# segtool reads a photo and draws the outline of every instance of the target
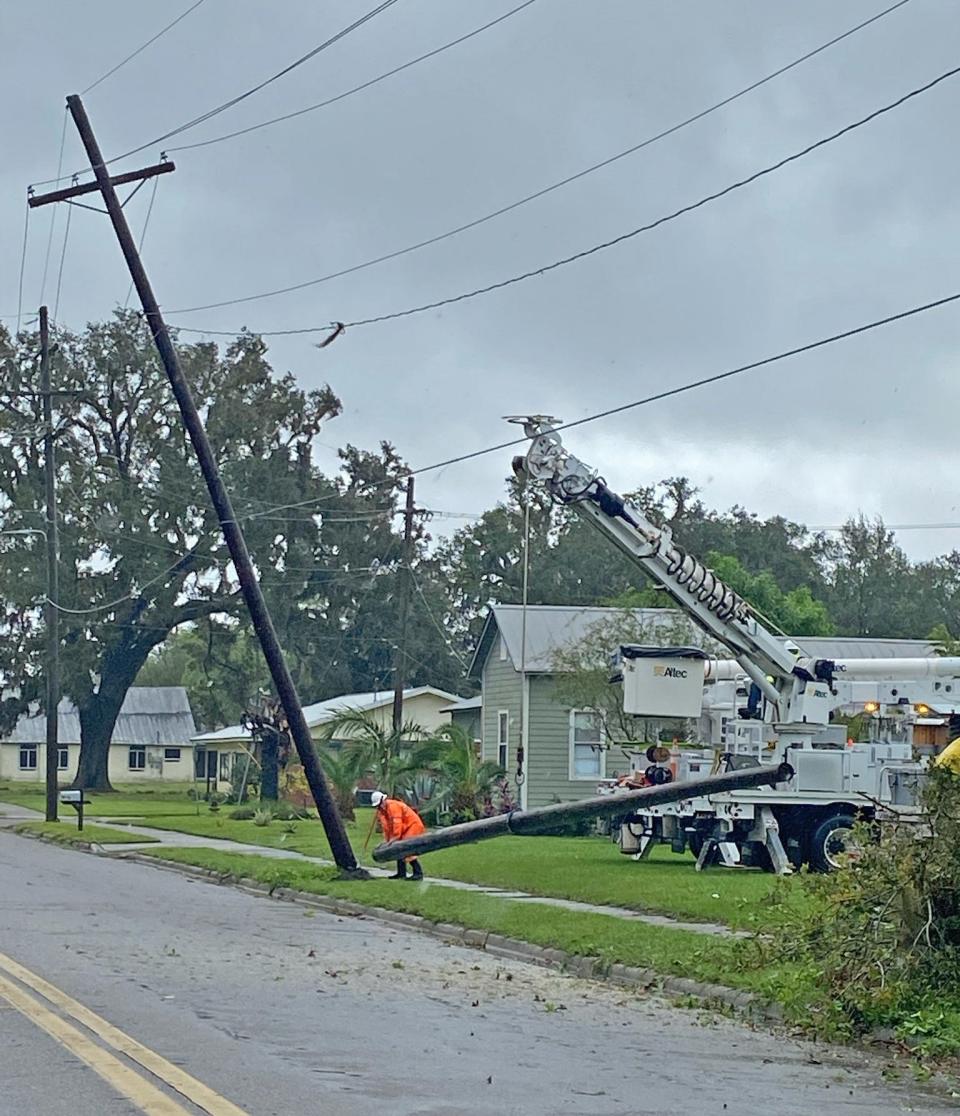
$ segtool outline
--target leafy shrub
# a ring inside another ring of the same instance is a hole
[[[766,937],[755,944],[761,960],[788,957],[797,964],[793,974],[802,992],[795,1006],[799,1012],[805,995],[810,1025],[821,1032],[855,1036],[879,1027],[893,1028],[900,1037],[927,1053],[960,1053],[960,778],[943,769],[932,767],[922,796],[928,827],[887,822],[878,836],[875,827],[860,826],[858,858],[831,875],[803,875],[800,881],[803,903],[792,902],[785,891],[771,907]]]
[[[273,812],[269,808],[265,809],[259,809],[255,811],[253,818],[253,823],[255,826],[262,827],[269,825],[273,819]]]
[[[241,806],[231,811],[228,815],[231,820],[249,820],[253,819],[257,811],[253,806]]]

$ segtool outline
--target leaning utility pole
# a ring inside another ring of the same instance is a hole
[[[399,631],[398,642],[395,648],[394,675],[394,693],[392,719],[394,733],[398,735],[402,726],[403,718],[403,694],[405,686],[407,623],[411,590],[412,571],[411,564],[413,555],[414,479],[411,475],[407,481],[401,575],[403,579],[400,598]]]
[[[39,308],[39,322],[41,353],[40,371],[44,429],[45,522],[45,539],[47,570],[45,611],[46,665],[45,705],[46,709],[46,755],[45,759],[46,821],[58,821],[58,711],[60,696],[59,663],[59,627],[58,534],[55,471],[55,456],[52,405],[48,311],[46,305]]]
[[[287,719],[289,728],[340,873],[363,879],[368,873],[359,868],[345,829],[325,779],[292,677],[285,661],[246,543],[218,468],[207,434],[145,271],[115,188],[118,182],[131,182],[174,169],[170,163],[111,178],[79,95],[68,96],[67,105],[82,140],[97,183],[28,199],[31,207],[69,199],[79,192],[100,191],[122,250],[208,488],[240,583],[241,590]]]

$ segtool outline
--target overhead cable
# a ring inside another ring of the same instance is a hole
[[[159,182],[159,175],[153,178],[152,190],[143,226],[137,247],[137,253],[142,254],[143,248],[153,209]],[[133,281],[131,278],[123,305],[123,310],[127,309],[133,291],[134,285]]]
[[[875,320],[731,369],[709,376],[557,426],[554,430],[563,431],[724,380],[856,336],[955,302],[960,301],[960,291],[939,299]],[[521,437],[502,442],[474,451],[410,470],[396,478],[373,487],[393,486],[397,480],[434,471],[500,451],[527,444],[528,438]],[[309,500],[280,505],[268,510],[272,512],[307,507],[317,501]]]
[[[194,11],[205,1],[197,0],[191,6],[135,50],[81,91],[81,96],[85,95],[101,84],[140,54]]]
[[[420,63],[438,55],[464,42],[501,23],[533,4],[536,0],[524,0],[524,2],[496,18],[461,36],[341,93],[304,108],[269,119],[242,129],[208,139],[168,149],[171,154],[206,147],[239,137],[282,122],[296,118],[331,105],[369,88]],[[901,5],[909,0],[900,0]]]
[[[63,275],[71,224],[71,219],[73,207],[68,205],[66,222],[61,254],[58,272],[53,317],[56,322],[58,315]]]
[[[828,336],[743,365],[592,414],[586,417],[557,425],[554,429],[558,432],[571,429],[731,378],[835,343],[938,308],[960,301],[960,291],[941,298]],[[527,443],[529,439],[521,437],[412,470],[407,475],[414,476]]]
[[[399,1],[397,0],[383,0],[378,6],[279,71],[252,87],[194,118],[147,142],[116,156],[104,161],[104,166],[108,166],[161,143],[166,140],[189,130],[231,108],[250,97],[305,63]],[[50,179],[33,185],[45,185],[59,180]],[[93,168],[87,167],[76,174],[85,173]]]
[[[39,303],[44,303],[49,264],[56,220],[59,206],[51,206],[50,222],[45,253]],[[62,168],[67,128],[69,116],[65,108],[64,110],[57,166],[57,175],[60,175]]]
[[[357,328],[411,316],[465,301],[538,277],[616,246],[688,214],[772,174],[885,115],[960,73],[960,67],[954,67],[890,103],[789,155],[696,201],[622,234],[560,259],[497,282],[456,295],[397,311],[347,322],[330,322],[319,326],[267,331],[254,331],[260,336],[274,336],[308,334],[329,331],[333,327]],[[183,332],[211,335],[234,336],[244,331],[205,330],[176,326]]]
[[[30,208],[26,205],[26,210],[24,223],[22,247],[18,285],[18,301],[17,308],[15,336],[19,334],[22,316],[23,298],[23,289],[28,240]]]
[[[326,275],[292,285],[238,298],[172,310],[170,314],[182,314],[244,303],[304,289],[372,267],[417,251],[470,230],[547,195],[660,141],[715,112],[752,92],[888,15],[911,0],[898,0],[898,2],[719,101],[621,151],[506,205],[439,234]],[[501,18],[514,14],[519,7]],[[187,149],[180,147],[171,150],[178,151]],[[322,102],[318,107],[333,102]],[[238,132],[231,135],[241,135],[245,132]]]

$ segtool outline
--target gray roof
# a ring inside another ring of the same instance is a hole
[[[141,744],[184,745],[194,736],[196,729],[186,690],[182,687],[134,687],[128,690],[111,739],[114,744]],[[12,732],[0,740],[4,743],[44,743],[46,734],[46,716],[37,714],[21,717]],[[70,699],[64,697],[58,707],[58,739],[60,744],[80,744],[80,718],[76,707]]]
[[[622,614],[622,609],[594,607],[530,605],[526,610],[525,667],[528,673],[553,673],[556,652],[583,638],[594,625]],[[922,657],[934,654],[937,645],[928,640],[909,640],[842,637],[803,637],[794,640],[807,655],[820,658]],[[520,671],[523,618],[522,605],[492,605],[468,673],[472,677],[479,677],[498,630],[501,635],[514,669]],[[675,609],[646,608],[630,610],[653,636],[658,628],[673,629],[678,621],[687,618]],[[694,646],[698,643],[696,627],[690,623]]]
[[[312,728],[334,719],[339,714],[349,711],[372,711],[393,703],[393,689],[386,689],[374,692],[364,692],[342,695],[302,707],[308,726]],[[238,724],[192,737],[197,743],[204,744],[221,741],[249,740],[250,733]],[[449,702],[458,702],[459,696],[428,685],[404,690],[404,701],[409,700],[424,694],[433,694]]]
[[[441,708],[438,712],[445,713],[456,713],[482,709],[482,697],[478,695],[471,698],[465,699],[453,704]]]

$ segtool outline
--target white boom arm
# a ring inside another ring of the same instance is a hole
[[[699,626],[728,647],[744,670],[768,699],[781,705],[780,718],[792,721],[790,695],[799,696],[807,681],[831,682],[833,665],[826,661],[802,661],[799,649],[790,640],[769,631],[753,613],[748,603],[722,582],[710,569],[675,543],[669,529],[653,524],[636,508],[606,486],[597,473],[566,450],[554,428],[555,420],[535,416],[521,420],[532,444],[525,458],[515,459],[515,468],[534,480],[544,483],[556,501],[569,505],[610,539],[673,598]]]

